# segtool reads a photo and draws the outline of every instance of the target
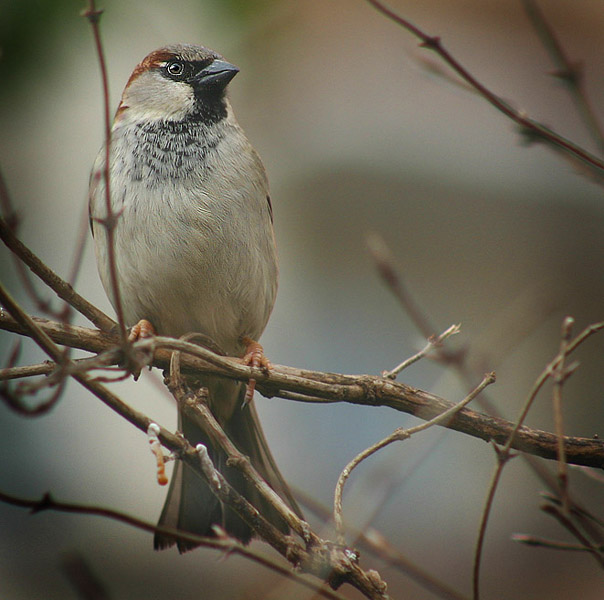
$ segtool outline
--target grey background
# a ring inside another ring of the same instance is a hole
[[[327,371],[377,374],[419,349],[425,342],[375,273],[364,244],[370,230],[384,236],[413,295],[441,330],[460,321],[462,332],[453,343],[469,347],[468,365],[478,373],[495,369],[499,380],[489,393],[506,417],[515,417],[535,377],[558,350],[561,319],[571,313],[580,328],[602,318],[604,209],[600,189],[545,147],[524,148],[513,125],[477,96],[426,69],[425,60],[437,64],[436,57],[362,1],[205,2],[180,0],[123,3],[107,0],[102,25],[114,107],[133,66],[151,50],[175,41],[201,43],[217,50],[242,69],[230,87],[235,113],[265,162],[271,184],[281,268],[280,290],[275,310],[262,341],[272,362]],[[98,69],[89,26],[77,15],[83,3],[32,6],[4,0],[0,164],[22,219],[21,237],[60,274],[67,275],[86,203],[88,172],[102,140],[102,105]],[[310,598],[309,593],[245,560],[202,550],[184,555],[154,552],[149,535],[100,518],[37,514],[0,504],[0,597],[17,599],[76,597],[60,569],[67,553],[80,552],[115,598]],[[436,429],[379,453],[353,474],[344,501],[345,516],[360,525],[372,522],[409,558],[469,594],[473,549],[488,482],[495,464],[493,451],[483,442]],[[112,507],[155,521],[166,491],[155,484],[153,462],[145,437],[72,383],[60,404],[46,418],[25,420],[0,407],[2,489],[34,498],[49,490],[59,499]],[[553,67],[516,1],[429,1],[391,4],[444,43],[482,82],[532,116],[591,149],[590,140],[564,88],[547,74]],[[519,459],[505,469],[486,540],[482,581],[484,598],[602,598],[601,574],[589,557],[521,547],[509,540],[514,531],[568,539],[538,508],[541,485]],[[419,422],[389,409],[307,405],[257,398],[263,424],[278,463],[289,482],[329,506],[339,472],[354,455],[398,427]],[[584,61],[586,84],[597,107],[603,97],[604,3],[551,1],[542,5],[572,58]],[[602,339],[595,338],[576,354],[582,366],[565,388],[565,427],[569,434],[587,436],[602,432]],[[175,428],[175,406],[147,375],[140,381],[114,385],[127,401],[167,427]],[[452,372],[426,360],[403,374],[401,380],[455,401],[466,391]],[[396,598],[434,597],[365,552],[362,564],[378,568]],[[89,245],[77,289],[113,315],[100,284]],[[602,487],[573,471],[570,483],[595,511],[602,503]],[[551,390],[548,386],[528,420],[530,425],[552,430]],[[2,280],[31,309],[3,249]],[[42,360],[39,350],[26,345],[22,362]]]

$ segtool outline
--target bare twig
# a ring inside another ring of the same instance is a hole
[[[420,330],[429,322],[402,284],[401,280],[393,265],[394,260],[385,243],[380,237],[374,234],[370,248],[378,269],[387,284]],[[475,558],[475,570],[474,581],[477,585],[477,569],[479,565],[488,516],[504,465],[511,456],[508,450],[501,451],[495,446],[498,451],[499,464],[491,482],[479,533]],[[546,467],[535,460],[533,456],[522,454],[523,458],[527,461],[534,471],[550,489],[559,490],[561,485],[550,474]],[[454,360],[448,360],[446,354],[441,355],[444,362],[453,366],[466,381],[469,373],[465,363],[465,353],[452,354]],[[589,327],[573,341],[572,347],[576,348],[588,336],[594,333],[594,327]],[[558,366],[560,370],[560,388],[562,383],[573,371],[576,367],[576,363],[568,367]],[[573,513],[581,509],[575,501],[571,501],[570,496],[566,490],[568,506],[572,504]],[[437,347],[434,352],[439,353],[446,352],[446,348]],[[560,455],[561,445],[566,451],[566,444],[559,444],[556,454]],[[489,412],[498,413],[494,407],[490,406]],[[488,406],[491,404],[483,400],[480,404]],[[557,438],[558,442],[563,438],[559,432]],[[401,289],[405,290],[404,294],[399,293]]]
[[[438,329],[432,324],[408,290],[404,282],[397,272],[394,266],[395,262],[391,252],[381,235],[375,232],[371,232],[366,239],[367,248],[375,264],[378,272],[385,282],[388,287],[399,301],[423,336],[427,339],[435,335]]]
[[[543,13],[535,0],[523,0],[523,6],[535,30],[549,54],[556,67],[556,71],[553,74],[567,85],[580,114],[593,140],[601,152],[604,152],[604,131],[585,89],[583,71],[581,63],[571,61],[564,49],[552,27],[548,23]]]
[[[480,384],[467,396],[463,400],[449,408],[441,414],[419,425],[408,429],[398,428],[391,434],[363,451],[353,458],[342,471],[337,482],[334,494],[334,503],[333,516],[339,544],[345,544],[344,523],[342,513],[342,497],[345,483],[354,469],[363,461],[381,449],[396,441],[406,440],[414,434],[424,430],[432,426],[446,421],[470,402],[487,386],[495,382],[495,373],[487,374]]]
[[[47,266],[16,237],[5,219],[0,217],[0,237],[7,247],[36,275],[62,299],[91,321],[99,329],[107,332],[112,330],[115,326],[115,322],[100,310],[74,291],[70,284],[64,281]]]
[[[61,556],[61,569],[76,593],[79,600],[112,600],[103,582],[93,572],[87,560],[84,559],[83,555],[75,551],[71,551]]]
[[[550,515],[557,519],[559,523],[577,539],[590,553],[598,563],[604,570],[604,550],[601,545],[596,545],[576,526],[568,515],[562,510],[559,507],[552,504],[544,504],[541,508],[545,513]]]
[[[604,521],[592,513],[576,503],[572,503],[570,507],[569,515],[578,523],[583,531],[598,545],[604,545]],[[542,492],[541,495],[545,501],[555,506],[562,507],[562,503],[558,494],[555,495],[549,492]]]
[[[36,513],[47,510],[77,514],[100,516],[120,522],[151,533],[158,532],[231,554],[238,554],[252,561],[293,580],[312,591],[332,600],[344,600],[344,596],[325,588],[319,583],[312,581],[293,570],[241,544],[233,538],[210,538],[198,536],[184,531],[156,525],[119,511],[101,507],[62,502],[55,500],[48,492],[40,499],[33,500],[15,496],[0,491],[0,501],[16,506],[27,508]]]
[[[602,532],[602,521],[575,504],[572,504],[567,511],[563,503],[558,496],[547,493],[542,493],[543,498],[547,502],[540,507],[545,513],[555,517],[561,525],[579,541],[579,546],[561,542],[554,542],[525,534],[513,536],[514,540],[530,545],[547,547],[562,550],[580,550],[592,553],[601,566],[604,567],[604,542]]]
[[[411,365],[425,357],[433,350],[438,347],[449,337],[460,332],[460,325],[451,325],[450,327],[438,336],[431,336],[428,341],[428,344],[421,350],[398,365],[390,371],[386,371],[381,374],[383,376],[394,380],[399,373]]]
[[[111,200],[110,177],[111,118],[110,113],[110,104],[108,78],[103,47],[100,34],[99,23],[102,11],[96,9],[94,0],[88,0],[88,9],[82,13],[90,23],[94,38],[101,74],[103,92],[105,153],[105,162],[102,175],[104,179],[104,184],[106,215],[100,222],[105,229],[110,280],[114,306],[116,313],[121,341],[125,348],[127,343],[127,335],[122,302],[117,274],[115,247],[115,232],[120,214],[114,213]]]
[[[438,597],[447,600],[468,600],[468,598],[411,561],[389,542],[387,538],[379,531],[371,527],[364,528],[362,532],[352,523],[345,523],[346,529],[356,537],[355,544],[377,556],[388,565],[395,568]],[[329,521],[333,515],[332,511],[307,494],[303,488],[295,488],[295,494],[302,504],[325,522]]]
[[[377,270],[387,287],[394,295],[415,326],[426,340],[433,339],[439,329],[426,314],[407,287],[403,278],[398,272],[393,254],[382,236],[376,232],[372,232],[367,237],[366,241],[368,250],[375,264]],[[445,344],[433,346],[435,359],[443,364],[454,367],[466,375],[466,371],[463,367],[466,354],[465,350],[452,350]]]
[[[273,489],[266,482],[253,467],[249,458],[242,454],[230,440],[214,416],[208,405],[206,394],[196,393],[192,395],[187,393],[181,379],[180,366],[181,352],[177,351],[172,354],[170,369],[170,380],[169,387],[182,411],[219,445],[229,458],[229,464],[240,470],[248,480],[252,482],[261,495],[271,504],[290,527],[304,539],[306,543],[319,544],[320,540],[313,534],[308,524],[298,517]]]
[[[243,381],[253,376],[258,380],[257,389],[267,397],[287,397],[293,391],[297,401],[306,400],[325,403],[344,402],[369,406],[385,406],[426,419],[438,416],[453,404],[431,393],[380,377],[365,375],[347,375],[297,369],[275,364],[269,374],[246,366],[233,359],[217,355],[200,346],[165,337],[157,337],[152,340],[141,340],[133,348],[147,351],[154,345],[153,365],[161,369],[168,369],[172,350],[183,350],[182,369],[185,374],[211,373]],[[451,418],[446,427],[487,441],[492,440],[502,445],[512,439],[512,448],[548,459],[556,459],[558,440],[554,434],[517,425],[504,419],[483,414],[464,408]],[[105,352],[106,359],[113,355],[116,365],[123,355],[114,336],[79,326],[66,326],[44,319],[37,319],[33,321],[56,342],[96,353]],[[567,462],[574,464],[604,468],[604,439],[564,437]],[[568,355],[589,337],[604,328],[604,321],[589,326],[569,344]],[[29,331],[9,316],[0,314],[0,328],[22,335],[30,335]]]
[[[480,524],[475,551],[473,575],[473,600],[479,600],[479,581],[482,552],[487,526],[495,495],[503,470],[507,463],[513,456],[511,452],[516,437],[521,429],[530,409],[542,387],[549,377],[553,376],[561,362],[593,333],[595,329],[591,326],[584,330],[573,340],[563,344],[562,350],[543,370],[533,385],[514,428],[505,445],[501,448],[494,444],[497,457],[497,465],[490,483]],[[557,441],[557,453],[559,452],[559,442]],[[557,440],[561,438],[556,436]],[[566,444],[564,446],[566,452]]]
[[[586,552],[593,552],[592,548],[587,547],[583,545],[571,544],[566,542],[562,542],[524,534],[515,534],[511,536],[511,540],[525,545],[552,549],[565,551]],[[600,547],[599,550],[604,552],[604,547]]]
[[[570,509],[570,500],[568,490],[568,478],[567,467],[564,444],[564,432],[562,410],[562,387],[567,376],[566,361],[568,345],[572,334],[572,327],[575,320],[571,317],[566,317],[562,323],[561,340],[559,354],[560,360],[554,368],[553,377],[554,382],[553,389],[553,407],[555,430],[558,440],[558,475],[559,489],[563,504],[563,509],[567,514]]]
[[[45,361],[45,362],[33,365],[19,366],[17,367],[11,366],[0,369],[0,381],[25,378],[42,375],[48,375],[56,369],[56,363],[49,361]]]
[[[378,0],[367,0],[374,8],[421,40],[421,46],[436,52],[455,72],[493,106],[502,113],[520,126],[520,130],[529,141],[539,141],[546,142],[554,148],[563,152],[565,156],[573,159],[590,168],[590,172],[600,184],[604,179],[604,161],[537,121],[529,117],[525,113],[514,108],[500,97],[494,93],[478,80],[444,47],[439,37],[429,35]]]
[[[220,499],[231,507],[267,542],[283,555],[292,564],[315,576],[326,579],[334,589],[347,582],[372,600],[388,600],[386,586],[377,573],[362,570],[358,564],[358,556],[344,548],[322,541],[314,535],[307,535],[308,539],[317,543],[309,544],[307,551],[296,543],[291,536],[286,536],[271,524],[242,496],[236,492],[220,474],[216,472],[220,484],[213,487],[213,481],[208,480],[199,462],[199,453],[181,436],[177,436],[158,426],[155,432],[162,444],[171,451],[176,452],[187,465],[204,478],[212,490]],[[72,377],[118,414],[146,433],[153,420],[132,408],[100,384],[89,379],[86,374],[75,372]],[[0,284],[0,303],[12,314],[14,318],[31,336],[42,349],[56,362],[61,363],[61,351],[39,325],[31,319]]]
[[[63,304],[62,310],[57,311],[53,309],[50,301],[42,297],[38,292],[27,270],[17,254],[13,250],[12,257],[18,275],[23,286],[24,291],[34,304],[38,310],[52,318],[63,321],[68,321],[72,307],[67,303]],[[0,170],[0,204],[2,225],[7,228],[8,232],[14,236],[19,223],[19,219],[17,213],[14,209],[2,172]],[[7,232],[0,231],[3,241]]]

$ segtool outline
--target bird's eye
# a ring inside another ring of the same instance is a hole
[[[183,61],[170,61],[166,66],[166,70],[169,75],[173,77],[178,77],[183,75],[185,68]]]

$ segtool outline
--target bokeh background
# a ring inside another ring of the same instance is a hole
[[[603,317],[604,207],[601,189],[544,146],[526,147],[512,124],[479,97],[428,68],[437,58],[362,0],[233,0],[105,1],[102,25],[113,107],[134,65],[152,49],[177,41],[200,43],[216,49],[242,69],[230,87],[235,113],[265,162],[271,184],[281,265],[280,293],[262,344],[273,362],[327,371],[378,374],[417,350],[425,343],[406,314],[380,280],[365,248],[368,233],[377,232],[386,240],[414,297],[439,330],[459,321],[463,328],[455,343],[468,349],[468,368],[477,373],[495,369],[499,379],[488,395],[505,415],[513,419],[537,374],[558,351],[560,324],[565,314],[575,316],[577,330]],[[0,7],[0,164],[21,219],[20,237],[62,275],[68,274],[86,206],[88,172],[102,140],[102,94],[90,26],[78,15],[85,2],[2,0]],[[77,598],[64,567],[75,554],[85,561],[114,598],[310,598],[310,593],[245,560],[202,550],[183,555],[153,552],[150,535],[95,517],[36,514],[0,504],[0,597],[10,599]],[[344,501],[345,517],[360,526],[372,524],[415,563],[469,595],[473,552],[480,515],[495,458],[490,446],[460,434],[435,429],[381,452],[353,474]],[[0,478],[2,490],[34,498],[49,490],[59,499],[117,508],[154,522],[160,512],[166,490],[157,486],[146,438],[72,383],[60,403],[45,418],[25,419],[0,406]],[[442,41],[483,83],[518,107],[593,151],[591,140],[565,88],[549,74],[554,68],[518,2],[491,0],[392,0],[390,5]],[[602,598],[604,587],[596,562],[584,555],[522,547],[509,540],[512,533],[521,532],[571,541],[539,508],[541,485],[519,458],[507,467],[496,499],[483,553],[483,598]],[[329,507],[338,473],[354,455],[398,427],[419,421],[385,408],[307,405],[257,398],[263,424],[279,465],[291,484]],[[599,110],[604,96],[604,1],[548,0],[542,7],[572,59],[583,62],[587,91]],[[604,435],[603,382],[604,338],[594,338],[576,354],[582,366],[565,387],[565,427],[570,435]],[[175,409],[170,399],[148,377],[114,386],[127,401],[167,427],[175,428]],[[466,388],[450,370],[424,360],[400,376],[403,381],[453,400],[463,397]],[[395,598],[435,598],[403,574],[363,553],[363,565],[378,568]],[[76,289],[113,315],[102,289],[89,244]],[[573,471],[571,487],[595,512],[602,508],[602,486]],[[551,431],[551,389],[546,387],[528,423]],[[3,248],[1,280],[31,309]],[[29,345],[23,348],[22,363],[40,361],[42,355]],[[5,333],[0,339],[4,361],[12,342]],[[321,530],[321,523],[308,511],[311,523]]]

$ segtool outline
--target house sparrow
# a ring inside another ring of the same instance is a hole
[[[226,87],[239,70],[212,50],[194,45],[173,45],[151,52],[134,70],[123,93],[112,128],[109,176],[112,212],[119,217],[114,234],[115,266],[126,325],[139,327],[133,331],[144,335],[148,322],[158,334],[176,337],[192,332],[204,333],[229,355],[242,357],[248,344],[262,335],[276,296],[278,269],[267,180],[263,164],[238,124],[226,94]],[[270,453],[253,404],[244,402],[245,384],[205,375],[200,384],[208,388],[211,410],[239,451],[249,456],[254,467],[295,512],[299,510]],[[206,536],[215,535],[214,524],[246,544],[252,537],[252,530],[234,511],[223,505],[196,474],[177,461],[159,524]],[[191,444],[205,444],[216,467],[270,522],[284,532],[290,531],[284,521],[237,469],[226,466],[226,455],[196,426],[179,413],[179,429]],[[109,270],[107,232],[102,220],[107,217],[104,172],[106,151],[102,148],[91,171],[90,216],[99,273],[105,290],[115,306]],[[196,545],[156,533],[156,550],[176,544],[181,552]]]

